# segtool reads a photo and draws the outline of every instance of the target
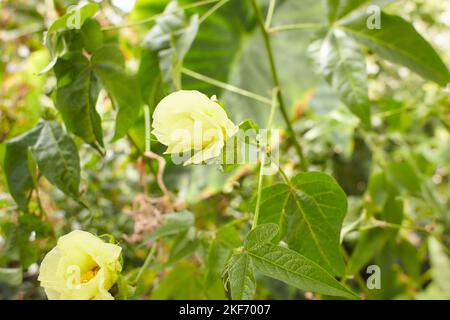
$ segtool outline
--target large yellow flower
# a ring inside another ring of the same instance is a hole
[[[166,154],[178,154],[188,152],[194,152],[191,158],[184,162],[184,165],[191,164],[198,164],[202,162],[216,157],[220,155],[226,140],[237,133],[239,128],[229,119],[225,111],[217,102],[214,98],[209,98],[205,95],[197,91],[190,91],[182,90],[173,93],[164,98],[157,106],[153,114],[153,133],[161,143],[167,146]]]
[[[57,246],[50,251],[45,257],[41,265],[38,279],[50,300],[82,300],[95,299],[102,300],[115,299],[108,291],[114,284],[122,267],[120,263],[121,247],[117,245],[106,243],[99,238],[87,232],[76,230],[59,238]]]

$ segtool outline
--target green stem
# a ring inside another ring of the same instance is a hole
[[[260,168],[258,182],[257,195],[254,218],[252,228],[253,230],[257,226],[259,217],[261,196],[263,184],[264,169],[266,154],[267,152],[264,145],[262,154],[260,160]],[[275,112],[275,110],[277,103],[276,99],[279,89],[278,87],[273,89],[272,97],[272,101],[271,108],[267,123],[267,129],[270,135],[271,134],[270,130],[271,130]]]
[[[221,0],[221,1],[217,3],[210,9],[204,14],[200,17],[199,21],[200,25],[202,23],[210,16],[224,5],[231,0]]]
[[[265,160],[265,152],[263,152],[260,159],[260,168],[258,182],[257,196],[256,201],[254,218],[252,226],[252,230],[253,229],[257,226],[259,217],[260,209],[260,204],[262,191],[263,179],[264,175],[263,175]]]
[[[221,81],[206,76],[198,73],[189,69],[183,67],[181,70],[182,73],[190,77],[204,82],[223,89],[252,99],[263,103],[271,105],[272,101],[268,98],[246,90],[242,89]]]
[[[146,258],[135,279],[133,282],[136,286],[138,284],[140,280],[143,275],[144,271],[147,270],[150,263],[155,253],[157,246],[157,242],[155,241],[152,246]]]
[[[106,27],[101,30],[105,31],[108,31],[120,29],[124,28],[128,28],[145,24],[155,21],[157,18],[175,13],[185,10],[194,8],[214,3],[221,1],[222,0],[202,0],[204,1],[199,1],[194,3],[183,6],[175,10],[165,13],[161,13],[139,21],[136,21],[132,23],[123,25],[113,26]]]
[[[324,25],[317,23],[302,23],[298,24],[292,24],[276,26],[273,27],[268,29],[269,34],[270,33],[282,31],[301,30],[315,29],[319,29],[324,27]]]
[[[268,11],[265,22],[265,28],[268,29],[269,29],[271,25],[274,12],[276,1],[277,0],[270,0]]]
[[[151,133],[150,135],[151,129],[151,125],[150,108],[148,105],[144,105],[144,110],[145,130],[145,151],[150,151],[151,149]]]
[[[287,175],[284,171],[279,164],[276,164],[278,168],[278,171],[287,185],[292,186],[290,181]]]
[[[251,0],[254,10],[256,16],[262,33],[268,57],[273,81],[275,87],[281,88],[278,74],[276,66],[270,38],[265,26],[264,18],[255,0]],[[280,88],[277,96],[280,109],[282,115],[285,122],[290,135],[291,140],[300,159],[300,165],[303,171],[308,170],[308,164],[303,152],[302,146],[300,144],[296,136],[292,125],[287,112],[284,100],[283,95]]]

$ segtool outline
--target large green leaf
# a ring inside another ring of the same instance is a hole
[[[356,17],[339,25],[344,30],[382,57],[393,62],[407,67],[425,78],[433,81],[442,86],[446,86],[450,81],[450,73],[447,67],[439,56],[429,43],[421,36],[409,22],[398,16],[381,13],[381,29],[369,29],[366,24],[367,16],[363,14]]]
[[[54,68],[57,79],[56,106],[61,113],[68,130],[81,138],[86,142],[97,148],[99,146],[103,147],[103,135],[101,125],[101,119],[95,108],[98,97],[101,87],[98,77],[94,74],[89,61],[82,53],[74,52],[65,55],[59,59]]]
[[[345,103],[354,114],[359,117],[363,124],[369,128],[371,124],[370,109],[365,58],[359,45],[350,37],[341,31],[332,29],[323,37],[315,41],[310,45],[309,50],[310,55],[315,63],[318,70],[327,80],[342,102]]]
[[[101,30],[96,22],[90,19],[98,10],[100,6],[96,3],[89,2],[70,7],[66,14],[52,22],[45,34],[44,43],[49,50],[52,57],[50,63],[39,73],[41,74],[45,73],[55,66],[58,59],[69,51],[69,48],[73,43],[77,45],[77,41],[71,41],[74,40],[81,40],[80,43],[83,43],[88,51],[97,44],[102,36]]]
[[[247,252],[254,263],[256,269],[265,275],[279,280],[298,288],[307,291],[311,291],[329,295],[350,298],[358,297],[351,291],[338,282],[334,277],[318,264],[298,253],[292,250],[270,244],[266,244],[258,249]]]
[[[135,123],[139,116],[141,101],[141,97],[138,82],[136,78],[127,74],[125,70],[125,64],[123,56],[118,47],[114,45],[105,45],[96,50],[92,57],[91,62],[93,70],[100,80],[115,105],[118,109],[116,120],[115,132],[113,140],[119,139],[125,135],[130,127]]]
[[[372,0],[327,0],[328,12],[328,16],[331,23],[336,20],[344,17],[366,4]]]
[[[385,230],[379,229],[371,229],[367,230],[361,231],[356,246],[353,251],[347,266],[347,274],[354,274],[357,272],[373,258],[385,244],[388,239],[387,234]]]
[[[339,238],[342,222],[347,210],[347,204],[346,195],[333,178],[323,173],[315,172],[308,172],[299,174],[291,179],[290,185],[280,184],[269,187],[263,190],[261,200],[260,223],[279,223],[281,230],[285,229],[284,236],[290,248],[296,250],[306,257],[318,263],[331,273],[337,275],[344,275],[344,265],[340,250]]]
[[[248,300],[253,299],[254,294],[256,289],[256,281],[254,277],[254,272],[255,272],[252,260],[248,253],[240,253],[232,256],[227,266],[225,275],[225,279],[229,287],[230,291],[230,295],[233,300]]]
[[[44,123],[37,140],[33,147],[31,148],[34,159],[38,166],[40,173],[61,190],[72,197],[78,197],[79,193],[80,175],[80,161],[77,148],[74,142],[66,133],[58,122],[54,121],[49,121]]]
[[[275,61],[289,114],[293,113],[294,106],[304,97],[305,92],[311,89],[316,84],[318,79],[314,74],[310,63],[307,58],[307,48],[314,31],[310,30],[294,30],[285,32],[274,32],[271,37]],[[267,54],[264,49],[263,38],[257,26],[246,33],[234,36],[241,41],[231,46],[239,45],[228,76],[228,83],[258,94],[264,97],[271,97],[273,85]],[[275,11],[272,22],[272,27],[300,23],[326,23],[326,18],[324,1],[308,0],[290,1],[280,2]],[[261,127],[266,124],[270,109],[268,105],[256,100],[240,96],[232,92],[224,92],[220,99],[225,103],[235,123],[251,118]],[[284,124],[280,114],[277,109],[274,124],[283,128]],[[206,60],[213,62],[213,58]],[[231,1],[229,6],[233,6]]]
[[[207,260],[205,266],[205,281],[204,285],[206,289],[210,288],[214,283],[220,280],[223,271],[231,254],[231,249],[225,246],[220,242],[216,240],[213,240],[210,245],[207,254]]]
[[[29,193],[34,187],[36,182],[34,168],[37,164],[41,175],[45,177],[62,191],[73,197],[78,197],[79,193],[80,175],[80,161],[77,148],[73,141],[64,131],[58,122],[54,121],[40,121],[33,129],[26,133],[9,141],[7,145],[5,159],[5,169],[8,184],[11,194],[21,210],[26,212],[28,203]]]
[[[144,40],[143,45],[143,51],[141,59],[140,74],[140,78],[143,82],[145,91],[151,92],[160,73],[165,83],[169,84],[169,90],[179,89],[181,85],[181,70],[182,62],[193,42],[197,33],[199,24],[198,15],[193,15],[189,20],[186,18],[184,10],[182,10],[176,1],[171,1],[167,6],[161,16],[156,21],[156,25],[149,31]]]
[[[387,176],[393,185],[397,186],[401,190],[405,190],[415,195],[420,195],[422,187],[423,181],[418,173],[415,169],[409,162],[405,161],[396,161],[388,164],[386,170]]]
[[[271,223],[259,225],[248,234],[245,243],[245,248],[248,250],[253,250],[267,243],[270,243],[277,234],[279,229],[277,224]]]
[[[94,15],[98,11],[99,7],[98,3],[89,2],[80,4],[79,5],[70,7],[65,15],[59,18],[52,22],[47,31],[47,35],[57,32],[66,31],[64,30],[80,29],[86,20]]]
[[[139,116],[141,101],[139,86],[135,78],[125,73],[123,56],[118,47],[113,45],[105,45],[95,51],[89,61],[81,52],[72,52],[61,57],[55,66],[55,72],[58,80],[57,85],[56,104],[62,115],[68,130],[79,136],[94,147],[103,146],[103,135],[101,125],[101,119],[95,108],[97,99],[102,86],[105,88],[114,104],[118,109],[114,139],[123,137]]]
[[[29,192],[33,189],[34,185],[33,179],[28,166],[28,149],[32,147],[36,142],[44,124],[41,121],[38,125],[28,132],[7,142],[4,163],[5,174],[10,193],[22,211],[28,211],[28,202]]]

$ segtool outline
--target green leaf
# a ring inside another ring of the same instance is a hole
[[[68,130],[72,132],[96,148],[103,147],[103,135],[101,125],[101,119],[95,108],[99,93],[103,85],[108,93],[114,105],[118,107],[114,140],[123,137],[139,116],[141,100],[138,82],[134,77],[128,75],[124,69],[124,58],[118,47],[113,45],[106,45],[101,47],[94,52],[90,62],[81,52],[73,52],[62,57],[55,66],[55,71],[57,78],[57,85],[56,104],[62,115]]]
[[[224,172],[229,172],[237,168],[244,163],[253,163],[257,160],[258,148],[258,141],[259,127],[253,120],[247,119],[239,124],[239,131],[234,136],[227,140],[227,141],[222,149],[222,158],[221,167]]]
[[[30,237],[34,232],[36,239],[49,239],[52,232],[52,225],[47,222],[44,222],[40,217],[27,213],[19,216],[17,228],[14,237],[14,246],[18,248],[22,269],[26,271],[28,267],[39,259],[40,253],[40,248],[37,241],[30,241]]]
[[[148,90],[152,90],[157,73],[160,72],[165,83],[169,84],[170,91],[177,89],[181,89],[181,68],[183,59],[190,48],[194,40],[197,33],[199,24],[198,15],[193,15],[188,22],[185,14],[176,1],[171,1],[165,9],[161,17],[157,18],[156,24],[148,33],[145,38],[143,43],[144,49],[143,57],[149,61],[141,60],[141,70],[151,70],[154,75],[147,75],[154,80],[150,81],[147,80]],[[155,68],[157,64],[159,68]]]
[[[105,45],[95,51],[92,57],[91,62],[93,70],[98,77],[114,103],[118,108],[115,131],[113,140],[117,140],[125,135],[130,127],[135,123],[139,116],[141,104],[141,98],[139,88],[139,84],[136,78],[129,75],[125,72],[125,64],[123,56],[118,47],[114,45]]]
[[[99,10],[99,4],[91,2],[70,7],[65,15],[52,22],[44,37],[44,43],[50,51],[52,58],[49,64],[44,69],[40,71],[40,74],[44,74],[54,67],[58,59],[71,50],[68,48],[72,46],[72,39],[73,33],[69,33],[69,31],[77,31],[81,29],[80,35],[81,35],[83,42],[88,50],[97,44],[99,39],[99,29],[101,35],[101,31],[97,23],[98,31],[94,30],[94,26],[93,20],[89,19]],[[85,27],[85,23],[87,20],[89,26]],[[86,39],[86,35],[89,35],[89,39]]]
[[[354,11],[360,8],[364,5],[368,3],[373,0],[327,0],[328,12],[329,22],[333,22],[348,15]]]
[[[368,94],[368,88],[365,58],[360,47],[355,41],[340,30],[331,30],[323,37],[315,41],[310,45],[309,50],[310,55],[316,65],[317,71],[323,75],[339,97],[342,102],[357,116],[366,127],[371,127],[370,104]]]
[[[437,285],[442,293],[448,298],[450,298],[450,260],[448,256],[445,252],[445,248],[437,239],[433,237],[429,237],[428,242],[428,247],[431,265],[431,268],[433,280]]]
[[[14,138],[7,142],[4,163],[6,179],[10,193],[21,210],[25,212],[28,211],[28,202],[29,192],[33,189],[34,185],[33,178],[29,170],[28,155],[28,148],[32,147],[36,142],[44,125],[41,121],[38,125],[28,132],[20,136]]]
[[[45,177],[53,184],[65,193],[76,198],[79,196],[80,173],[80,160],[77,148],[70,136],[66,133],[58,122],[54,121],[44,122],[42,129],[36,142],[31,148],[33,157],[37,164],[40,172]]]
[[[214,239],[211,243],[208,249],[206,265],[205,266],[205,281],[204,285],[206,289],[210,288],[214,283],[216,281],[220,280],[220,277],[224,269],[231,254],[231,249],[225,246],[220,242]]]
[[[184,261],[179,263],[176,267],[167,273],[156,288],[152,293],[151,298],[153,300],[163,300],[172,299],[187,300],[204,299],[205,297],[203,293],[202,286],[203,275],[199,270],[198,266],[190,262]]]
[[[22,282],[22,268],[0,268],[0,284],[7,284],[14,287],[19,286]]]
[[[152,112],[156,106],[157,94],[160,93],[161,89],[162,76],[159,68],[158,53],[147,49],[143,47],[141,54],[141,59],[139,69],[137,75],[138,80],[140,85],[140,89],[142,93],[142,98],[144,103],[149,105]]]
[[[24,214],[19,216],[19,225],[20,231],[31,233],[31,232],[35,232],[36,238],[43,239],[47,238],[51,235],[52,231],[52,225],[48,222],[43,221],[40,217],[30,214]]]
[[[302,255],[292,250],[270,244],[266,244],[258,249],[248,252],[249,256],[251,257],[256,269],[265,275],[275,279],[277,279],[302,290],[316,292],[333,296],[339,296],[353,299],[358,297],[353,292],[342,285],[330,274],[318,264],[314,262]]]
[[[258,248],[263,245],[271,242],[277,235],[279,230],[278,225],[273,223],[258,225],[255,229],[251,230],[247,236],[244,246],[247,250],[253,250]]]
[[[409,162],[405,161],[399,162],[393,162],[388,165],[387,170],[388,177],[392,184],[396,185],[399,189],[405,190],[411,193],[416,195],[420,194],[421,190],[422,180],[413,167]]]
[[[179,260],[194,253],[200,243],[196,237],[196,231],[195,227],[191,227],[186,231],[180,232],[175,238],[172,246],[170,254],[169,263],[171,263]]]
[[[369,29],[366,25],[367,16],[363,14],[355,18],[340,25],[339,28],[341,28],[382,57],[393,62],[404,66],[421,75],[423,78],[431,80],[442,86],[446,86],[450,81],[450,73],[447,67],[439,56],[429,43],[418,33],[412,25],[401,17],[382,13],[381,16],[381,29]]]
[[[99,80],[92,70],[89,60],[81,53],[77,52],[73,52],[65,55],[59,59],[54,68],[57,79],[56,106],[61,113],[68,130],[81,138],[89,144],[98,149],[98,146],[103,147],[103,135],[101,125],[101,119],[95,108],[99,93],[101,89],[101,85]]]
[[[137,287],[132,286],[128,281],[123,275],[119,275],[116,283],[117,285],[117,294],[115,295],[115,299],[120,300],[126,300],[133,296],[135,294],[136,288]]]
[[[150,239],[155,240],[164,237],[179,234],[179,233],[187,230],[194,225],[194,216],[191,212],[187,211],[181,211],[183,212],[164,214],[163,218],[164,220],[162,225],[151,235]]]
[[[252,260],[248,253],[240,253],[232,256],[226,268],[224,276],[225,284],[229,286],[231,299],[236,300],[252,300],[256,289],[256,281],[254,277],[254,273],[255,271]]]
[[[236,227],[234,221],[233,221],[219,228],[216,233],[216,237],[215,239],[223,244],[228,247],[232,249],[239,247],[241,244],[240,232],[239,231]]]
[[[354,274],[366,265],[383,247],[388,239],[387,234],[385,230],[379,229],[369,229],[361,232],[356,245],[350,258],[348,262],[347,269],[347,274]]]
[[[77,197],[79,193],[80,175],[80,169],[78,151],[72,139],[65,133],[60,125],[55,121],[41,121],[35,128],[21,136],[15,138],[8,142],[5,157],[5,167],[7,180],[10,192],[22,211],[27,212],[29,193],[36,184],[36,178],[35,166],[37,165],[41,174],[46,177],[49,181],[70,196]]]
[[[94,15],[98,11],[99,7],[98,3],[89,2],[87,3],[81,4],[74,6],[70,6],[66,14],[52,22],[47,31],[47,36],[53,33],[69,30],[80,29],[83,25],[86,20]]]
[[[421,266],[422,266],[421,259],[421,254],[416,246],[406,239],[402,239],[398,246],[398,254],[400,258],[401,264],[408,275],[412,279],[413,284],[416,284],[416,288],[420,286]]]
[[[266,125],[270,110],[269,106],[273,85],[266,50],[261,50],[264,46],[263,38],[253,16],[247,14],[252,10],[245,6],[250,5],[250,1],[231,1],[219,11],[222,15],[202,23],[198,37],[186,59],[187,67],[206,75],[268,98],[269,102],[265,103],[226,91],[219,95],[216,88],[214,93],[225,103],[235,124],[250,117],[261,127]],[[286,105],[290,106],[288,113],[293,116],[295,105],[302,100],[308,90],[315,86],[318,80],[307,57],[307,48],[314,31],[310,30],[293,30],[288,32],[278,32],[272,35],[272,44],[275,62],[279,74]],[[325,1],[309,0],[300,1],[277,1],[277,5],[272,22],[272,27],[301,23],[317,23],[321,24],[326,22]],[[280,112],[276,109],[273,126],[283,128],[284,124]],[[201,54],[207,48],[212,51],[211,57],[206,58]],[[223,27],[217,25],[224,21],[231,25],[228,30]],[[203,31],[206,23],[211,23],[211,30]],[[234,33],[225,36],[216,36],[226,34],[229,29]],[[228,65],[230,69],[228,73],[222,73]],[[203,32],[207,33],[210,38],[203,38]],[[206,44],[206,39],[210,39],[210,45]],[[197,64],[192,63],[195,57]],[[202,85],[196,82],[197,86]]]
[[[279,225],[280,229],[290,248],[297,251],[306,257],[318,263],[331,273],[337,275],[344,275],[344,265],[340,250],[339,236],[343,220],[347,210],[347,200],[344,192],[332,177],[320,172],[305,172],[293,177],[289,185],[279,184],[264,189],[261,198],[261,207],[259,223],[275,223]]]
[[[78,35],[83,40],[81,41],[84,49],[89,52],[93,52],[100,47],[103,43],[103,34],[99,23],[92,19],[88,19],[83,25]]]
[[[65,54],[69,52],[69,47],[70,43],[69,43],[64,35],[59,34],[55,34],[47,35],[44,42],[51,56],[51,60],[39,73],[39,75],[43,75],[52,69],[56,64],[59,58]]]
[[[254,121],[250,119],[247,119],[243,121],[239,124],[239,129],[245,131],[250,130],[254,130],[252,131],[258,132],[259,131],[259,127]]]

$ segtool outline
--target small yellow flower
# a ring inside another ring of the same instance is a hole
[[[201,163],[207,160],[212,159],[220,155],[226,140],[237,133],[239,128],[229,119],[225,111],[217,102],[214,97],[210,99],[205,95],[197,91],[182,90],[173,93],[164,98],[157,106],[153,114],[153,130],[152,132],[161,143],[167,146],[166,154],[177,154],[194,151],[193,157],[184,162],[184,165]]]
[[[48,299],[53,300],[87,300],[91,299],[104,300],[110,300],[114,298],[108,291],[115,283],[122,267],[120,263],[121,247],[117,245],[106,243],[99,238],[87,232],[76,230],[59,238],[57,245],[46,255],[41,264],[38,278],[47,295]]]

